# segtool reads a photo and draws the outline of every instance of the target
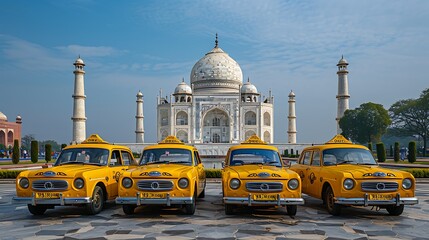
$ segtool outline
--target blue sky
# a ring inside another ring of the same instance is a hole
[[[176,0],[154,1],[106,1],[84,0],[74,1],[40,0],[36,1],[2,0],[0,5],[0,109],[12,122],[18,114],[23,118],[23,135],[32,134],[39,140],[54,140],[60,143],[69,143],[72,137],[73,75],[73,62],[80,55],[86,64],[85,84],[87,125],[87,136],[95,132],[110,142],[133,142],[135,138],[136,93],[141,90],[144,95],[145,142],[154,142],[156,138],[156,98],[161,87],[164,94],[171,93],[183,77],[188,84],[190,72],[194,64],[214,46],[215,34],[219,34],[219,46],[241,65],[244,80],[249,78],[264,96],[272,89],[275,99],[274,124],[274,138],[277,143],[287,142],[287,95],[291,89],[296,93],[297,142],[318,143],[330,139],[336,132],[337,84],[336,65],[343,54],[349,63],[350,109],[367,102],[381,103],[387,109],[398,100],[418,97],[423,90],[429,87],[429,68],[427,59],[429,51],[429,1],[382,1],[305,0],[293,1],[242,1],[238,0],[188,1]]]

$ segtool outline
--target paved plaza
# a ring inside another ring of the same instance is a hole
[[[288,216],[285,209],[261,209],[257,210],[241,209],[234,215],[225,216],[221,196],[221,184],[217,182],[212,182],[207,185],[206,197],[198,202],[195,215],[191,216],[185,215],[180,209],[173,209],[150,207],[144,207],[138,208],[136,214],[131,216],[124,215],[121,207],[110,203],[103,212],[95,216],[85,215],[84,208],[74,207],[58,207],[53,210],[48,210],[44,216],[34,216],[29,213],[25,205],[11,205],[11,199],[15,193],[15,184],[0,184],[0,239],[279,239],[429,239],[429,183],[417,183],[417,195],[420,201],[418,205],[406,206],[403,214],[398,217],[389,216],[384,208],[380,210],[358,207],[345,208],[341,217],[330,216],[322,206],[322,201],[305,196],[306,206],[298,206],[298,213],[294,218]]]

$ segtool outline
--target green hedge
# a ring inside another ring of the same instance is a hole
[[[218,169],[205,169],[206,177],[207,178],[222,178],[222,170]]]
[[[424,169],[415,168],[411,169],[402,169],[405,171],[409,172],[416,178],[429,178],[429,169]]]
[[[22,170],[0,170],[0,179],[15,179]]]

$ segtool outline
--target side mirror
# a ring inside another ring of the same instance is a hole
[[[117,159],[114,159],[114,158],[110,160],[110,165],[112,166],[116,165],[117,161]]]

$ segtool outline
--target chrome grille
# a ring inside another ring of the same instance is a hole
[[[396,182],[362,182],[361,185],[362,190],[364,191],[383,192],[392,191],[396,191],[398,188],[398,183]]]
[[[68,187],[68,182],[64,180],[37,180],[32,182],[32,189],[35,190],[43,191],[60,190],[66,190]]]
[[[173,186],[173,182],[172,181],[160,180],[141,180],[143,181],[138,181],[137,185],[138,189],[142,190],[157,191],[161,191],[172,190]]]
[[[250,191],[263,192],[278,192],[282,191],[283,187],[283,184],[279,182],[248,182],[250,183],[246,183],[246,189]]]

